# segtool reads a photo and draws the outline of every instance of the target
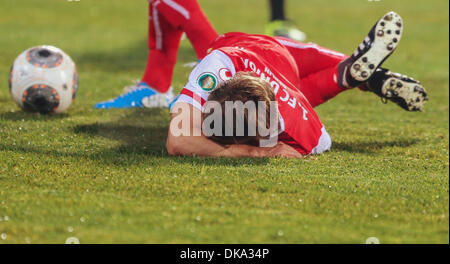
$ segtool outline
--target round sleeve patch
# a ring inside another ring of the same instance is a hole
[[[212,73],[209,72],[201,74],[197,81],[198,85],[204,90],[206,91],[210,91],[217,87],[217,77]]]

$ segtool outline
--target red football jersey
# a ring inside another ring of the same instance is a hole
[[[331,140],[315,111],[300,90],[299,70],[294,59],[287,49],[275,39],[267,36],[259,35],[251,35],[243,33],[228,33],[219,37],[213,45],[210,54],[203,59],[190,75],[188,83],[178,97],[177,102],[187,102],[202,110],[210,92],[221,82],[228,80],[238,72],[245,71],[250,71],[270,83],[276,96],[280,115],[281,130],[278,139],[293,147],[302,154],[316,154],[328,150],[331,146]]]

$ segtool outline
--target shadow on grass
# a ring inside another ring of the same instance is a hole
[[[19,146],[4,144],[0,144],[0,149],[17,152],[28,153],[33,153],[56,157],[74,157],[78,159],[86,159],[95,160],[100,163],[128,165],[137,163],[148,164],[147,157],[159,158],[157,162],[168,163],[174,162],[209,165],[240,166],[245,165],[261,165],[269,163],[269,159],[215,158],[185,157],[175,157],[169,156],[165,148],[169,121],[169,115],[166,109],[135,109],[122,116],[117,120],[105,123],[96,122],[91,124],[75,125],[71,130],[76,134],[91,137],[102,137],[120,143],[114,147],[107,147],[95,152],[88,153],[79,151],[67,152],[51,149],[28,146]],[[400,139],[396,140],[353,142],[334,142],[331,150],[353,153],[371,154],[379,152],[385,148],[394,147],[406,148],[419,143],[420,139]],[[22,120],[31,121],[48,121],[62,119],[68,116],[68,114],[46,115],[19,111],[0,113],[0,120],[7,120],[18,121]]]
[[[78,68],[86,70],[91,69],[101,69],[102,71],[113,72],[121,72],[125,70],[129,71],[138,70],[144,71],[146,65],[148,53],[147,40],[144,39],[130,46],[112,51],[92,52],[88,52],[74,56],[77,62]],[[178,54],[178,63],[184,63],[197,60],[193,49],[189,46],[181,45]]]
[[[36,154],[45,157],[52,157],[56,159],[60,159],[65,157],[69,158],[73,158],[78,161],[87,160],[96,161],[99,166],[109,165],[122,166],[124,167],[133,165],[146,166],[148,167],[156,163],[160,165],[168,164],[172,166],[176,163],[183,164],[190,164],[194,166],[202,165],[211,166],[221,166],[236,167],[252,165],[255,166],[264,165],[269,163],[270,159],[266,158],[215,158],[193,157],[175,157],[169,156],[163,148],[159,149],[159,153],[149,150],[143,150],[133,151],[133,149],[125,146],[121,146],[117,148],[103,149],[101,151],[92,153],[78,152],[68,152],[60,151],[48,148],[27,146],[10,145],[0,143],[0,150],[5,151],[11,151],[16,153],[31,154]],[[156,160],[150,160],[146,158],[159,158]]]
[[[364,142],[333,142],[332,149],[336,151],[343,151],[353,153],[365,153],[367,154],[379,152],[381,150],[388,147],[398,147],[405,148],[416,144],[421,141],[417,139],[401,139],[399,140],[372,141]]]
[[[22,121],[20,120],[29,121],[45,121],[58,120],[66,118],[70,115],[66,113],[56,114],[43,114],[32,112],[30,112],[19,110],[15,111],[11,111],[2,113],[0,113],[0,120],[15,121]]]
[[[99,136],[111,140],[120,142],[120,146],[109,151],[117,154],[130,156],[135,155],[145,155],[151,157],[157,157],[166,158],[177,162],[190,163],[209,165],[215,165],[238,166],[251,164],[255,165],[268,163],[269,159],[265,159],[211,158],[189,157],[173,157],[168,154],[165,147],[167,136],[169,121],[169,116],[166,109],[136,109],[136,110],[114,122],[106,123],[96,123],[85,125],[78,125],[73,128],[74,133],[92,136]]]
[[[189,157],[173,157],[168,154],[165,147],[169,121],[169,115],[166,109],[135,109],[122,116],[115,121],[103,123],[98,122],[90,124],[76,125],[72,127],[73,133],[91,138],[102,137],[119,143],[109,147],[104,147],[98,148],[94,151],[84,151],[76,150],[67,151],[43,147],[39,147],[26,145],[13,145],[0,142],[0,150],[12,151],[18,153],[28,153],[57,158],[65,157],[72,158],[79,160],[87,159],[96,161],[100,165],[109,165],[111,164],[123,166],[141,164],[146,167],[153,163],[164,164],[183,163],[195,165],[214,165],[233,166],[256,165],[263,165],[268,163],[270,159],[232,158],[211,158]],[[32,120],[45,120],[41,118],[57,118],[59,117],[47,116],[42,117],[31,115],[27,113],[13,112],[16,114],[8,114],[9,119],[14,120],[19,120],[23,119]]]

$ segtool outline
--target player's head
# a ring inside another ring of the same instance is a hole
[[[215,102],[215,106],[219,106],[220,110],[222,127],[221,136],[213,135],[208,138],[222,144],[241,144],[258,145],[260,140],[268,138],[268,136],[262,136],[260,133],[262,127],[266,130],[270,129],[271,120],[278,120],[277,113],[270,115],[271,107],[271,103],[276,101],[275,95],[269,83],[263,79],[259,78],[248,72],[239,72],[232,78],[222,83],[214,90],[210,94],[208,98],[208,102]],[[215,112],[215,108],[210,111],[205,111],[203,115],[204,120]],[[258,115],[259,107],[261,113]],[[230,135],[229,131],[232,131],[232,135]],[[260,115],[264,115],[264,118]]]

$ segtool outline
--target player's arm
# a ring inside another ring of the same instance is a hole
[[[179,102],[173,106],[172,120],[171,118],[166,146],[167,150],[170,155],[199,156],[211,156],[222,151],[226,148],[220,145],[219,145],[203,136],[201,130],[201,111],[187,103]],[[199,117],[197,119],[193,117]]]
[[[283,157],[298,158],[302,156],[293,148],[285,144],[280,143],[273,147],[267,148],[258,147],[246,145],[235,145],[223,146],[214,142],[203,136],[202,132],[201,115],[201,111],[189,104],[180,102],[173,107],[175,113],[172,114],[172,119],[170,124],[166,146],[167,150],[170,155],[197,156],[222,157]],[[188,127],[184,127],[184,133],[180,133],[183,127],[188,121]],[[176,112],[177,109],[181,111]]]

